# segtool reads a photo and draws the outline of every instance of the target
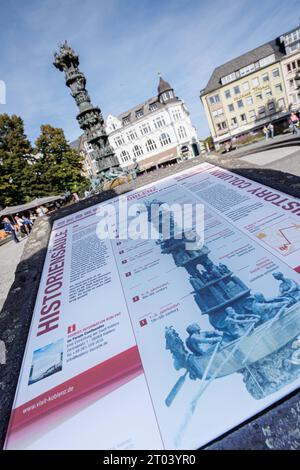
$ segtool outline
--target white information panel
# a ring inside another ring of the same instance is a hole
[[[56,221],[53,226],[5,444],[6,449],[196,449],[257,413],[298,387],[300,380],[300,201],[294,198],[210,164],[205,163]],[[147,208],[156,202],[170,204],[204,204],[204,246],[187,251],[185,241],[172,236],[168,239],[125,239],[120,236],[124,223],[120,209],[120,201],[136,209],[139,204]],[[99,223],[112,217],[111,206],[120,215],[114,238],[100,239],[98,231]]]

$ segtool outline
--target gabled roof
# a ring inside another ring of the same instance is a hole
[[[221,82],[221,78],[239,70],[240,69],[258,61],[274,53],[276,62],[285,56],[284,52],[278,40],[275,39],[248,52],[214,69],[214,70],[204,90],[201,91],[201,95],[203,95],[218,89],[222,86]]]

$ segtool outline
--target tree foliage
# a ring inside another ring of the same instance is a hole
[[[21,201],[26,203],[28,191],[29,166],[28,162],[32,153],[32,147],[24,132],[24,127],[22,119],[15,115],[10,116],[3,113],[0,117],[0,205],[4,206],[16,204]]]
[[[24,124],[19,116],[3,114],[0,117],[0,205],[4,206],[25,203],[36,197],[60,194],[66,191],[81,192],[88,186],[87,180],[82,176],[81,165],[81,158],[78,152],[70,147],[64,135],[63,130],[49,125],[42,125],[40,134],[35,143],[35,148],[32,147],[24,132]]]
[[[77,192],[85,189],[87,185],[87,181],[82,175],[82,171],[81,158],[79,154],[76,150],[71,148],[65,138],[63,130],[49,125],[41,125],[41,133],[35,143],[35,150],[36,160],[34,166],[35,173],[32,181],[34,193],[38,196],[45,195],[59,194],[65,191]]]

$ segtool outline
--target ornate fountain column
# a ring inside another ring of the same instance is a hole
[[[120,166],[112,148],[109,144],[107,135],[105,131],[104,120],[100,109],[92,105],[90,97],[86,89],[86,79],[84,75],[79,69],[79,57],[69,45],[66,40],[65,43],[59,47],[59,52],[54,54],[54,66],[65,73],[65,79],[66,85],[71,89],[71,94],[75,100],[79,110],[77,117],[78,122],[80,127],[86,136],[87,140],[92,146],[96,155],[96,159],[98,166],[98,173],[105,172],[111,168]]]

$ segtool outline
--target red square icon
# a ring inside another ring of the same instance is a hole
[[[140,300],[139,296],[134,296],[132,300],[133,300],[134,303]]]
[[[147,324],[147,319],[141,319],[143,320],[139,320],[141,321],[139,322],[141,327],[148,325]]]
[[[68,326],[68,334],[72,333],[76,331],[76,324],[75,324]]]

